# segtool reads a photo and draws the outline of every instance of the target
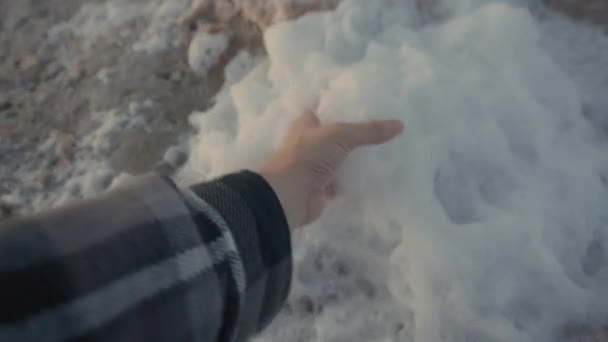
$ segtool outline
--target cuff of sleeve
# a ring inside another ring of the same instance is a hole
[[[281,308],[289,292],[292,272],[292,251],[289,227],[279,200],[270,185],[258,174],[248,171],[227,175],[214,182],[200,184],[192,187],[192,191],[220,212],[228,224],[242,259],[247,279],[247,288],[244,309],[241,313],[240,334],[257,331],[265,327]]]

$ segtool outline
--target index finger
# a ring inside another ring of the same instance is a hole
[[[375,120],[359,123],[343,123],[337,124],[336,132],[342,143],[352,149],[360,146],[369,145],[374,145],[386,143],[401,134],[404,130],[404,126],[401,120],[393,119],[389,119],[387,120]]]

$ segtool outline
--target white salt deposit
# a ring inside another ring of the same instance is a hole
[[[183,145],[173,145],[166,150],[163,156],[163,160],[170,165],[174,167],[179,167],[183,165],[187,158],[187,151]]]
[[[37,211],[61,205],[97,195],[108,189],[124,183],[131,176],[116,171],[109,164],[110,155],[118,143],[124,131],[146,128],[146,123],[143,119],[142,112],[154,105],[150,100],[141,103],[133,102],[125,110],[113,109],[91,114],[91,129],[83,138],[76,141],[64,133],[54,132],[29,156],[28,162],[24,162],[20,169],[16,172],[23,181],[23,186],[17,188],[12,195],[20,205],[24,212]],[[40,162],[42,156],[55,156],[56,162],[51,165],[45,165]]]
[[[114,0],[97,4],[91,3],[83,4],[77,13],[68,21],[54,26],[49,30],[51,37],[55,36],[59,37],[64,34],[70,33],[82,38],[82,43],[85,48],[89,47],[102,37],[107,36],[127,23],[145,14],[150,14],[151,8],[145,8],[138,4],[124,0]]]
[[[127,35],[131,32],[128,24],[142,18],[148,25],[133,46],[133,50],[153,54],[176,46],[179,34],[178,19],[187,9],[192,0],[153,0],[136,2],[129,0],[110,0],[99,3],[91,3],[83,4],[75,15],[68,21],[55,26],[50,29],[50,35],[56,39],[67,33],[73,34],[81,38],[84,47],[89,48],[101,38],[109,36],[118,32]]]
[[[199,14],[202,12],[213,13],[221,21],[227,21],[234,16],[238,15],[258,28],[263,30],[272,25],[277,23],[295,18],[308,12],[314,11],[325,10],[333,8],[341,0],[267,0],[263,1],[253,0],[232,0],[228,1],[208,0],[193,0],[191,3],[191,14]]]
[[[194,36],[189,46],[188,53],[188,62],[191,69],[199,76],[206,76],[209,70],[216,65],[217,65],[228,46],[229,40],[229,36],[223,32],[211,33],[201,29]]]
[[[224,86],[229,86],[241,80],[245,76],[259,63],[261,58],[253,56],[245,50],[238,53],[226,66],[224,70]]]
[[[156,1],[146,1],[148,8],[152,9],[152,15],[146,18],[148,22],[147,28],[133,47],[135,51],[144,51],[151,54],[176,46],[177,42],[177,38],[180,34],[179,30],[178,19],[188,7],[190,0],[160,0]]]
[[[412,6],[392,1],[344,0],[335,12],[311,14],[296,21],[273,26],[264,36],[269,58],[219,96],[215,107],[190,119],[200,132],[192,138],[189,162],[183,171],[182,180],[206,178],[244,167],[255,168],[277,146],[289,121],[314,102],[323,121],[354,121],[379,117],[401,118],[406,124],[406,133],[389,145],[357,151],[340,175],[344,194],[319,223],[295,233],[296,270],[289,307],[259,340],[277,341],[559,341],[567,325],[599,325],[608,321],[608,272],[605,246],[608,241],[608,192],[601,176],[608,162],[605,143],[583,115],[583,96],[580,86],[571,80],[540,45],[542,31],[524,8],[484,1],[455,1],[444,24],[415,29]]]

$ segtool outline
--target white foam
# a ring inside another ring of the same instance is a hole
[[[221,32],[215,33],[211,33],[199,30],[195,35],[190,43],[188,51],[188,62],[192,70],[199,76],[206,76],[209,70],[213,67],[218,64],[222,56],[228,47],[229,37],[226,33]]]
[[[301,111],[317,101],[322,121],[354,121],[377,117],[400,117],[407,126],[405,135],[389,145],[355,152],[340,176],[346,193],[318,224],[296,234],[296,271],[289,310],[259,339],[277,339],[331,341],[557,341],[567,323],[595,324],[608,317],[608,280],[604,247],[608,240],[606,209],[608,193],[599,176],[608,156],[583,115],[580,90],[541,47],[538,26],[525,9],[505,4],[459,1],[454,15],[442,24],[423,29],[415,28],[411,6],[396,7],[392,1],[345,0],[335,12],[310,14],[296,21],[273,26],[265,35],[268,59],[218,97],[215,108],[190,118],[199,131],[191,143],[190,159],[183,173],[183,179],[209,177],[244,167],[255,168],[278,144],[287,124]],[[313,302],[312,314],[310,308],[297,309],[302,297]]]
[[[225,75],[224,86],[229,86],[239,81],[249,73],[259,62],[259,57],[252,56],[250,53],[245,50],[238,53],[226,66],[224,72]]]
[[[608,98],[605,91],[608,84],[608,75],[602,70],[608,70],[608,37],[604,28],[579,24],[560,16],[549,16],[542,24],[541,29],[544,34],[543,44],[551,53],[568,74],[581,88],[585,104],[585,110],[596,126],[608,127]]]

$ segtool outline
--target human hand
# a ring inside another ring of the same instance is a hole
[[[361,146],[382,144],[387,142],[402,133],[404,127],[400,120],[375,120],[359,123],[334,123],[323,125],[315,113],[309,111],[302,114],[291,125],[284,140],[281,145],[268,162],[263,165],[259,172],[273,188],[282,205],[290,227],[295,228],[312,222],[320,217],[328,201],[336,196],[335,172],[348,156],[352,150]]]

